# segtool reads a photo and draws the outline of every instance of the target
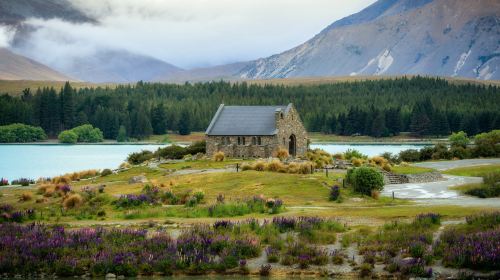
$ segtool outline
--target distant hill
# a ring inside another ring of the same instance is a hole
[[[362,11],[333,23],[307,42],[283,53],[256,60],[236,74],[238,78],[253,79],[328,76],[387,75],[420,74],[471,78],[488,80],[493,79],[500,79],[500,0],[380,0]]]
[[[68,81],[75,80],[31,59],[16,54],[4,48],[0,48],[0,80],[40,80],[63,81]]]
[[[94,55],[82,57],[78,59],[74,59],[63,68],[57,69],[81,80],[96,83],[101,83],[108,82],[121,83],[136,82],[140,80],[145,81],[150,81],[157,80],[157,77],[168,77],[175,74],[181,73],[183,70],[175,66],[160,60],[150,57],[131,53],[126,51],[111,50],[99,51]]]

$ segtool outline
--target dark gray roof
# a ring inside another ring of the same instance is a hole
[[[222,103],[214,116],[206,132],[207,135],[218,136],[256,136],[275,135],[277,132],[275,118],[275,113],[280,111],[286,114],[292,105],[291,104],[282,106],[226,106]]]

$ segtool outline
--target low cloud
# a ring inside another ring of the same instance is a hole
[[[0,25],[0,47],[8,47],[10,44],[12,40],[15,33],[13,29],[11,27]]]
[[[119,49],[154,57],[184,68],[207,66],[254,59],[278,53],[302,43],[336,20],[360,10],[375,0],[272,0],[167,0],[72,0],[73,5],[99,21],[95,24],[87,23],[82,24],[72,23],[58,19],[45,20],[37,19],[29,19],[26,23],[37,28],[19,50],[24,54],[56,68],[63,69],[72,58],[89,56],[99,50],[112,49]],[[0,45],[10,42],[1,32],[0,37]]]

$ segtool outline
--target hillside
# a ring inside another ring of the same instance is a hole
[[[323,76],[336,76],[421,74],[445,76],[474,78],[487,80],[500,78],[500,2],[493,0],[476,0],[466,1],[444,0],[423,0],[419,1],[401,0],[381,0],[359,13],[335,22],[310,40],[299,46],[282,53],[254,61],[238,73],[239,78],[252,79]]]
[[[0,80],[41,80],[62,81],[75,80],[31,59],[16,54],[4,48],[0,48]]]

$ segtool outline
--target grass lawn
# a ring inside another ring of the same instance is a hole
[[[458,176],[462,176],[481,177],[487,173],[496,172],[500,172],[500,164],[495,164],[491,165],[486,165],[467,167],[451,169],[442,172],[445,174]]]
[[[212,160],[199,160],[193,161],[177,162],[165,163],[160,165],[161,168],[168,169],[173,169],[177,170],[184,169],[221,169],[229,167],[235,167],[238,162],[241,166],[241,163],[245,162],[249,162],[252,160],[234,159],[228,159],[221,162],[217,162]]]
[[[434,170],[436,169],[428,168],[413,166],[393,166],[392,168],[392,172],[398,174],[418,174],[430,172],[436,171]]]

